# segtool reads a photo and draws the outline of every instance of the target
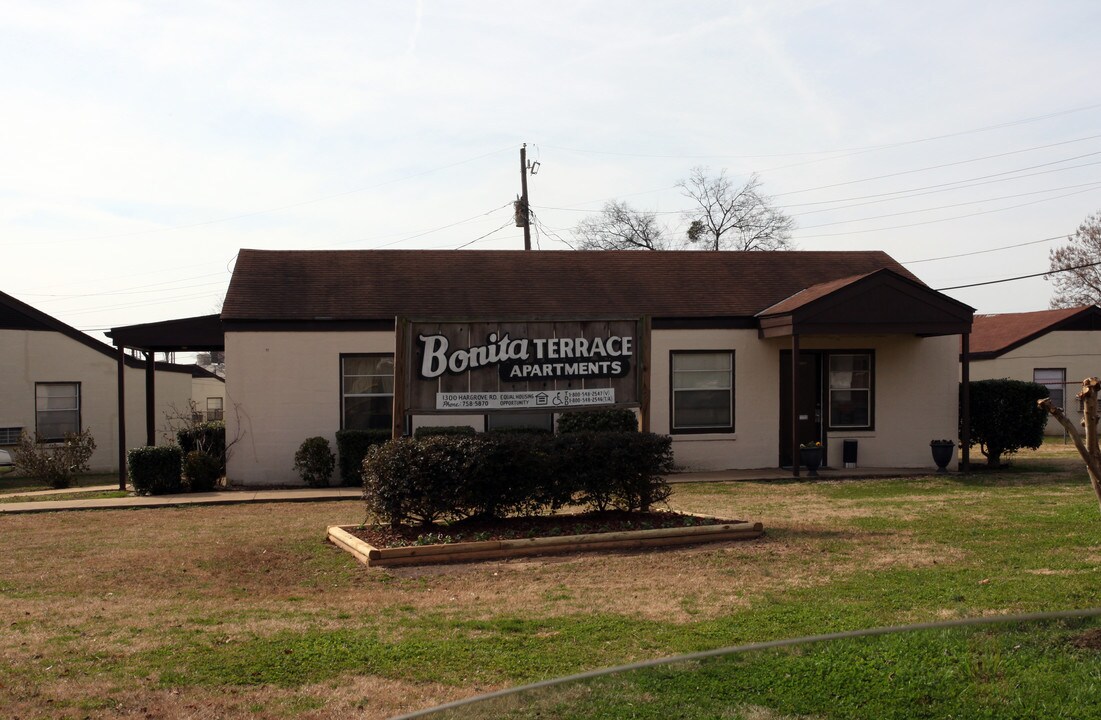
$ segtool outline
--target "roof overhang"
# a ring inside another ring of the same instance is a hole
[[[110,338],[115,346],[133,348],[154,352],[195,351],[224,351],[224,332],[220,316],[216,314],[112,328],[106,335]]]
[[[889,270],[884,269],[863,275],[813,286],[758,314],[759,334],[762,338],[817,334],[908,334],[922,336],[954,335],[971,332],[974,308]]]

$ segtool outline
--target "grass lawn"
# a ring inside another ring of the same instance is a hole
[[[363,509],[356,501],[0,516],[0,606],[6,625],[0,636],[0,707],[17,717],[383,717],[487,691],[606,666],[732,645],[868,627],[986,615],[1090,607],[1101,603],[1101,512],[1075,452],[1048,446],[1018,458],[1009,472],[894,480],[676,485],[672,508],[763,521],[769,534],[757,541],[638,553],[570,556],[498,563],[385,570],[365,568],[323,541],[325,525],[361,522]],[[827,693],[753,697],[754,717],[853,717]],[[1014,645],[1045,672],[1062,670],[1044,643],[1063,643],[1069,624],[1032,643],[991,641],[990,658],[1009,658]],[[820,679],[831,667],[850,667],[868,655],[841,648],[804,663]],[[1101,652],[1076,649],[1075,670],[1101,694]],[[976,674],[936,676],[946,691],[968,689]],[[631,686],[639,700],[670,694],[643,685]],[[696,695],[733,672],[729,667],[700,684]],[[888,642],[884,654],[903,652]]]

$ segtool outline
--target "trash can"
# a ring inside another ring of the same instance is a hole
[[[844,468],[857,468],[857,440],[853,439],[845,439],[843,442],[842,455],[843,453],[843,464]]]

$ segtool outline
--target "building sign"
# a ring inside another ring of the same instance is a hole
[[[508,332],[503,335],[491,331],[484,344],[469,348],[450,348],[448,339],[444,334],[418,335],[417,340],[421,345],[420,376],[427,379],[437,378],[445,373],[457,374],[487,366],[497,366],[500,379],[509,382],[538,378],[601,378],[625,376],[630,368],[633,351],[633,338],[620,336],[588,338],[512,338]]]
[[[516,409],[534,409],[551,410],[598,405],[610,405],[615,403],[615,390],[611,388],[592,389],[483,393],[470,392],[436,393],[436,408],[440,410],[452,410],[481,412],[491,410]]]
[[[640,321],[636,319],[615,320],[486,322],[451,322],[409,321],[406,333],[407,412],[479,412],[608,405],[637,405],[640,394]]]

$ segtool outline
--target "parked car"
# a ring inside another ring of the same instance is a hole
[[[0,474],[6,473],[12,470],[14,466],[10,453],[7,451],[0,449]]]

